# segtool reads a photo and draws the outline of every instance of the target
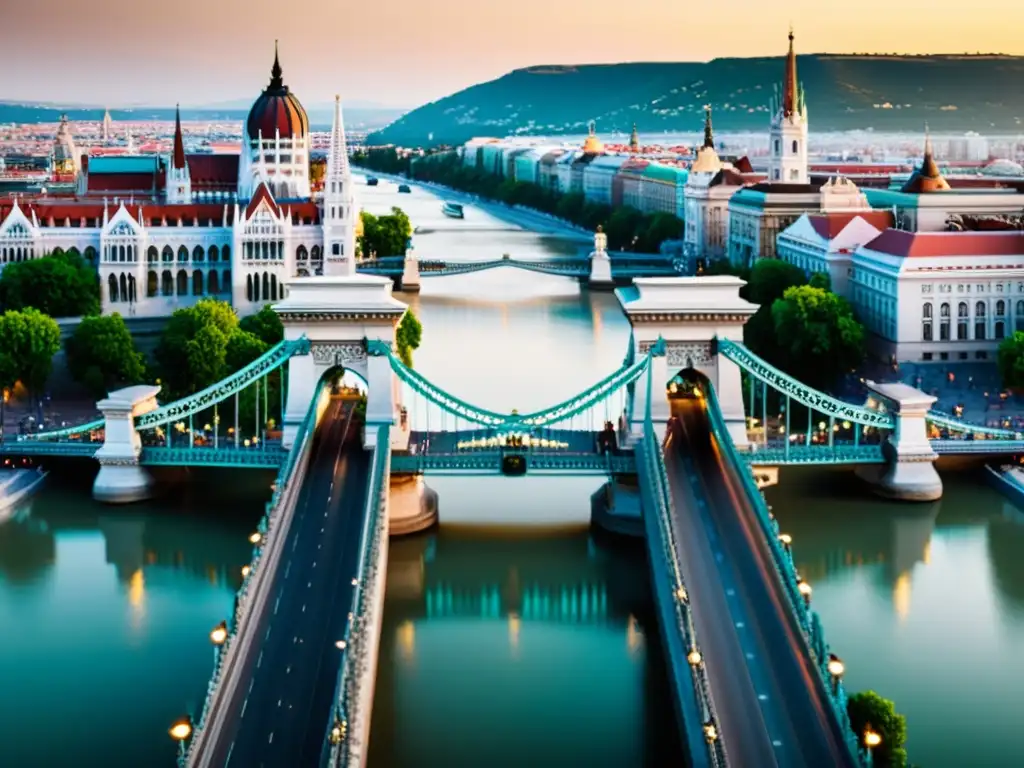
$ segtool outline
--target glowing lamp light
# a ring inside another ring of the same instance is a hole
[[[705,739],[710,743],[712,743],[718,739],[717,728],[713,722],[707,722],[703,728]]]
[[[247,578],[251,572],[251,566],[247,564],[241,567],[241,573],[243,578]]]
[[[337,745],[344,739],[347,731],[347,722],[340,720],[336,720],[330,731],[330,740],[332,744]]]
[[[259,532],[255,532],[249,536],[249,542],[255,545],[260,543],[262,540],[262,536]]]
[[[702,656],[698,650],[695,648],[689,652],[687,656],[687,660],[692,666],[696,666],[700,664],[702,660]]]
[[[864,736],[864,743],[869,749],[873,749],[881,744],[882,740],[881,735],[876,732],[869,726],[865,731]]]
[[[812,592],[812,588],[809,583],[801,579],[798,582],[798,589],[800,593],[804,598],[806,602],[809,606]]]
[[[210,639],[213,644],[218,646],[223,645],[228,636],[228,631],[226,621],[221,621],[210,633]]]
[[[826,428],[826,422],[822,421],[818,423],[818,429],[823,432]]]
[[[676,596],[679,601],[684,602],[688,601],[688,595],[686,590],[683,586],[679,586],[676,591]]]
[[[340,650],[344,650],[346,647],[346,643],[344,640],[340,640],[335,643],[336,647]]]
[[[786,533],[783,533],[778,536],[778,539],[784,546],[789,547],[792,543],[792,536]]]
[[[838,679],[842,677],[845,671],[845,666],[841,660],[835,654],[831,653],[829,655],[829,660],[827,666],[828,671],[832,677]]]
[[[172,738],[180,742],[187,740],[191,736],[193,729],[190,719],[186,717],[175,722],[170,729],[169,733]]]

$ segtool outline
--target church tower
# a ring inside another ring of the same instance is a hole
[[[633,123],[629,146],[630,148],[630,152],[635,154],[640,152],[640,147],[638,131],[636,123]]]
[[[782,99],[778,105],[771,123],[769,154],[769,182],[809,184],[807,153],[808,121],[806,104],[802,87],[798,84],[796,57],[794,49],[794,35],[791,28],[789,35],[789,49],[786,60]]]
[[[334,117],[326,173],[324,180],[323,209],[324,275],[337,276],[350,276],[355,274],[356,236],[356,222],[358,215],[356,208],[341,107],[340,96],[336,96]]]
[[[112,119],[108,108],[105,112],[102,124],[102,138],[105,143],[110,141],[113,135]]]
[[[166,199],[169,204],[186,204],[191,203],[192,199],[190,174],[185,154],[180,117],[180,105],[176,110],[176,123],[171,161],[168,167],[166,185]]]

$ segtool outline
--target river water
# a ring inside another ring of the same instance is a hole
[[[433,533],[393,542],[370,754],[370,768],[418,766],[658,766],[680,764],[642,548],[588,533],[589,499],[599,479],[529,478],[427,478],[439,494],[442,525]],[[249,546],[245,540],[269,495],[269,474],[193,473],[193,481],[150,503],[124,508],[103,507],[88,499],[89,478],[60,471],[51,476],[46,489],[0,531],[0,767],[172,766],[173,748],[165,729],[182,712],[198,711],[213,661],[207,632],[227,614]],[[783,470],[783,485],[768,492],[776,513],[792,536],[801,572],[812,582],[829,640],[847,664],[850,689],[875,688],[907,713],[912,761],[927,768],[1024,765],[1024,743],[1016,721],[1024,693],[1024,518],[972,474],[947,475],[944,500],[924,507],[888,504],[867,496],[848,472]],[[581,390],[621,364],[629,329],[612,295],[583,293],[572,280],[503,270],[424,281],[421,295],[407,297],[425,326],[415,366],[432,381],[469,402],[500,411],[540,409]],[[463,223],[442,217],[438,200],[418,190],[404,196],[384,181],[375,189],[360,187],[361,202],[375,214],[400,204],[423,231],[414,240],[420,257],[467,259],[570,254],[577,246],[512,228],[472,208]]]

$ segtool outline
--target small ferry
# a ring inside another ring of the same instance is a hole
[[[367,176],[367,186],[377,186],[379,183],[379,179],[372,176]]]
[[[411,193],[411,189],[409,185],[405,184],[400,184],[398,187],[398,193],[404,193],[406,194]]]
[[[463,220],[464,216],[463,206],[453,202],[444,202],[442,206],[442,212],[449,217]]]

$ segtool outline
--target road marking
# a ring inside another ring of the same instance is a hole
[[[297,547],[298,539],[297,535],[293,541],[292,549],[293,553]]]
[[[745,626],[744,622],[736,622],[735,626],[739,629],[741,629],[745,627]]]
[[[286,668],[286,674],[290,674],[291,668],[293,668],[289,664]]]
[[[726,590],[726,594],[729,596],[735,596],[735,590],[731,588],[730,588]]]
[[[317,564],[315,560],[312,567],[315,568]]]
[[[248,701],[248,697],[246,697],[243,703],[243,706],[241,712],[240,717],[244,717],[246,710]]]
[[[270,638],[269,637],[271,632],[272,627],[268,627],[267,631],[265,635],[265,640]]]
[[[250,681],[249,687],[247,693],[251,693],[254,683],[254,678],[251,678]]]
[[[277,614],[281,595],[279,594],[275,602],[274,612],[275,616]]]
[[[302,612],[304,612],[306,611],[306,607],[305,603],[302,607]]]
[[[748,651],[745,655],[748,660],[753,660],[754,658],[754,654],[749,652]]]
[[[271,732],[270,733],[268,740],[268,743],[272,743],[274,734],[275,733]]]
[[[772,745],[773,743],[773,747],[781,747],[783,743],[779,740],[773,740]]]
[[[757,698],[761,701],[766,701],[768,698],[768,696],[764,694],[759,694]]]
[[[311,582],[310,580],[307,584],[307,588],[311,588]]]
[[[262,649],[258,658],[257,667],[261,667],[262,657],[263,659],[263,652]]]
[[[279,699],[277,706],[280,708],[282,705],[282,699]]]
[[[290,559],[286,565],[285,578],[287,578],[290,572],[291,562],[292,562]]]

